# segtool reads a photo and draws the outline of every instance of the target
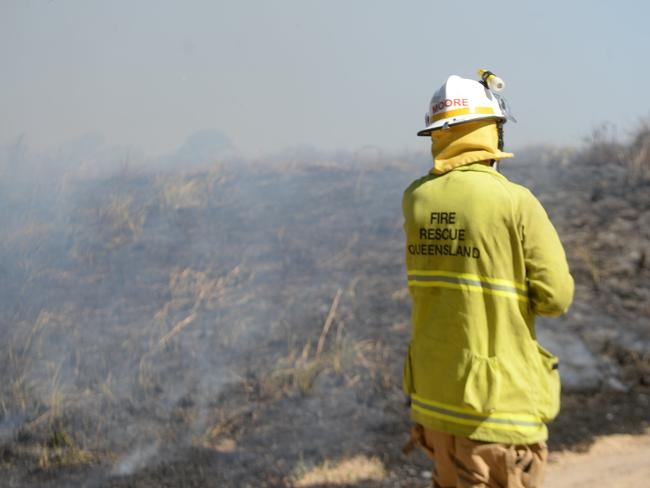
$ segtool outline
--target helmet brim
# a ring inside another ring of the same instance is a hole
[[[492,118],[498,120],[506,121],[505,117],[499,115],[489,114],[484,115],[474,114],[468,114],[436,121],[424,129],[417,132],[417,136],[430,136],[432,131],[439,130],[446,126],[449,127],[472,121],[488,119]]]

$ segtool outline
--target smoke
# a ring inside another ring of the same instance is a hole
[[[316,428],[326,429],[322,403],[306,398],[302,408],[294,398],[312,391],[320,395],[338,395],[340,371],[358,369],[357,378],[368,373],[383,345],[355,343],[365,335],[355,330],[354,293],[363,293],[357,283],[368,268],[362,257],[400,238],[399,194],[412,175],[410,163],[385,161],[376,168],[347,154],[325,155],[314,150],[296,149],[258,161],[241,162],[225,137],[203,131],[172,154],[151,161],[133,148],[110,148],[99,135],[89,134],[60,148],[51,156],[32,153],[23,137],[0,149],[2,247],[0,332],[2,377],[0,429],[2,444],[23,462],[42,469],[111,463],[110,475],[130,475],[170,454],[169,446],[235,452],[252,442],[247,424],[258,418],[281,418],[276,402],[288,402],[287,412],[300,407],[321,418]],[[338,288],[342,296],[329,336],[320,329]],[[348,429],[344,427],[321,439],[322,448],[331,450],[335,438]],[[362,235],[376,231],[387,239],[371,248]],[[340,396],[341,405],[352,412],[359,400],[353,395]],[[379,174],[382,192],[369,191]],[[303,437],[310,436],[300,421],[296,426]],[[379,155],[371,150],[368,157],[376,164]],[[351,220],[336,220],[341,213],[350,215]],[[273,440],[262,436],[259,445]],[[391,181],[389,194],[382,188]]]
[[[150,445],[134,449],[116,463],[111,473],[113,476],[125,476],[130,475],[146,466],[149,461],[158,453],[159,447],[154,444],[150,444]]]
[[[407,429],[408,419],[401,392],[401,362],[408,339],[408,300],[404,281],[401,195],[404,188],[431,166],[427,155],[390,155],[370,146],[354,153],[325,153],[303,146],[254,161],[240,159],[225,137],[209,132],[200,134],[170,155],[150,160],[132,148],[111,148],[97,135],[88,135],[54,152],[54,156],[33,154],[23,137],[0,149],[0,368],[0,447],[12,464],[16,484],[40,486],[30,473],[46,472],[55,477],[71,466],[102,476],[135,477],[146,468],[174,461],[180,476],[197,476],[205,467],[224,486],[243,486],[263,471],[270,487],[286,483],[296,465],[311,466],[352,453],[373,456]],[[584,258],[578,252],[586,241],[576,223],[594,187],[578,181],[585,168],[566,169],[576,152],[557,150],[551,161],[538,163],[547,150],[525,151],[502,169],[539,193],[566,242],[573,269],[581,283],[599,277],[604,288],[607,275],[594,275],[593,262],[616,253],[609,248]],[[585,295],[579,312],[588,314],[592,297]],[[381,461],[387,466],[398,461],[387,451]],[[619,252],[626,273],[632,273],[628,257]],[[627,229],[625,222],[612,222],[616,230]],[[613,290],[611,301],[625,293]]]

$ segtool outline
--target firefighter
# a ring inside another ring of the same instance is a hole
[[[434,462],[433,487],[541,487],[547,456],[547,425],[559,412],[560,381],[557,358],[536,341],[535,315],[557,316],[566,312],[572,300],[574,287],[560,238],[539,201],[526,188],[513,183],[497,171],[497,161],[514,156],[503,151],[503,126],[509,116],[505,102],[496,91],[504,84],[490,72],[483,72],[480,82],[451,75],[430,101],[425,127],[417,135],[431,137],[433,167],[429,174],[413,182],[404,192],[403,205],[407,277],[412,304],[412,336],[404,366],[404,391],[410,397],[411,417],[415,424],[410,444],[420,446]]]

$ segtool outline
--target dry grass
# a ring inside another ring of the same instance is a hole
[[[599,166],[615,165],[623,168],[627,176],[628,183],[633,184],[650,181],[650,120],[644,120],[632,131],[630,139],[623,141],[619,136],[615,125],[608,123],[601,124],[593,129],[591,134],[584,139],[585,146],[576,157],[580,160]]]
[[[385,479],[386,475],[386,470],[382,462],[376,457],[367,457],[362,455],[358,455],[348,459],[344,459],[335,463],[326,461],[321,465],[308,470],[303,466],[299,466],[295,475],[293,486],[299,488],[326,485],[347,485],[365,481],[381,481]]]
[[[645,121],[640,126],[630,146],[629,153],[627,158],[629,171],[632,178],[643,181],[650,181],[650,121]]]
[[[296,443],[290,428],[313,422],[309,415],[320,397],[345,400],[349,412],[364,411],[370,403],[386,416],[386,424],[398,422],[402,413],[398,368],[407,331],[408,293],[399,263],[402,240],[399,207],[400,188],[393,190],[396,174],[384,175],[388,182],[374,182],[371,171],[356,173],[344,165],[288,175],[261,171],[229,185],[220,172],[167,174],[85,188],[68,222],[31,219],[0,244],[4,264],[14,282],[1,290],[22,290],[4,302],[0,335],[0,423],[5,463],[23,471],[114,462],[128,456],[134,445],[198,446],[229,454],[229,463],[237,464],[239,454],[256,449],[260,438],[282,446],[283,480],[311,438]],[[338,459],[339,440],[355,419],[333,425],[329,447],[314,448],[294,476],[295,485],[342,484],[385,479],[385,468],[378,459],[360,456],[312,467],[324,459]],[[596,286],[609,276],[598,249],[587,238],[574,254]],[[647,164],[647,138],[639,137],[633,165],[641,175]],[[246,467],[253,479],[275,454]],[[282,417],[270,417],[275,402],[287,406]],[[364,443],[374,433],[361,433],[358,443]]]
[[[584,138],[585,147],[580,157],[594,164],[625,164],[626,148],[619,138],[616,125],[609,123],[604,123],[595,127],[592,131],[590,135]]]
[[[579,244],[574,250],[574,254],[581,262],[588,273],[592,284],[595,289],[598,289],[602,281],[601,272],[595,261],[595,257],[588,244]]]

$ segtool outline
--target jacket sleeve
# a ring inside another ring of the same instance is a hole
[[[528,190],[522,202],[522,230],[524,257],[531,304],[533,312],[538,315],[553,316],[561,315],[567,311],[573,299],[574,285],[573,279],[570,274],[564,250],[557,233],[541,204]]]

